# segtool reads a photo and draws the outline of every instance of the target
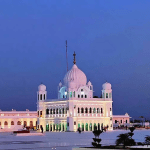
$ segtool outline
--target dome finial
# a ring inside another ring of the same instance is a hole
[[[75,50],[73,56],[74,56],[74,60],[73,63],[76,64],[76,60],[75,56],[76,58]]]

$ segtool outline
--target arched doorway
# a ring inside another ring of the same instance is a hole
[[[98,130],[100,130],[100,123],[98,123]]]
[[[49,124],[47,124],[46,127],[46,131],[49,131]]]
[[[59,131],[61,131],[61,122],[59,125]]]
[[[89,130],[92,131],[92,123],[90,123],[89,126]]]
[[[84,131],[84,123],[82,123],[82,131]]]
[[[86,128],[85,126],[86,129],[84,130],[88,131],[88,123],[86,123]]]
[[[97,130],[97,127],[95,122],[94,125],[94,131]]]

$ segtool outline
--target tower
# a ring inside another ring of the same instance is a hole
[[[46,100],[47,99],[47,95],[46,86],[43,84],[42,84],[38,86],[37,98],[37,102],[38,100],[40,102],[41,100],[41,102]]]

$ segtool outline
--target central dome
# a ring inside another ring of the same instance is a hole
[[[87,81],[86,75],[78,68],[76,64],[74,64],[71,70],[69,70],[66,74],[64,78],[64,85],[68,87],[69,88],[78,88],[78,87],[86,85]]]

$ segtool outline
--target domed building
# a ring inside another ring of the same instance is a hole
[[[47,95],[46,86],[42,84],[39,86],[37,94],[37,110],[38,114],[37,123],[38,128],[43,127],[45,131],[77,131],[78,128],[81,128],[82,131],[92,131],[97,128],[97,129],[101,129],[108,128],[108,130],[113,130],[113,124],[116,120],[113,121],[112,95],[112,89],[111,84],[107,82],[102,85],[102,98],[93,98],[93,86],[91,81],[87,81],[87,77],[83,71],[79,69],[76,63],[75,56],[74,59],[74,63],[71,69],[65,74],[63,81],[58,84],[58,99],[47,99]],[[127,125],[129,122],[129,116],[122,115],[121,118],[122,120],[122,117]],[[113,117],[117,119],[120,119],[119,116]]]

